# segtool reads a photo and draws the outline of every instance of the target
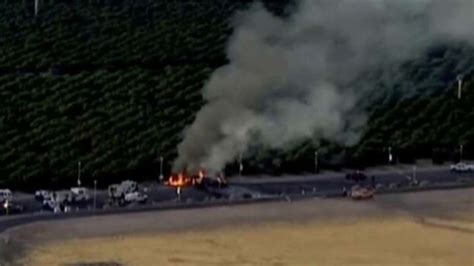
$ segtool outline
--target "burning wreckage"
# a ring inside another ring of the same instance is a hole
[[[193,187],[210,195],[215,198],[231,199],[242,199],[263,198],[262,194],[242,187],[229,185],[222,173],[214,177],[209,176],[202,169],[196,174],[189,175],[185,170],[179,173],[171,174],[167,181],[164,184],[168,186],[176,188],[178,199],[180,199],[182,191],[185,187]]]
[[[288,199],[288,195],[284,194],[264,194],[261,192],[235,185],[230,185],[221,173],[215,177],[211,177],[201,170],[197,173],[199,174],[190,175],[183,171],[179,173],[172,174],[164,184],[171,187],[175,188],[179,201],[181,198],[182,190],[187,187],[191,187],[204,192],[215,198],[222,199],[236,200],[249,199],[271,198],[283,196]],[[363,181],[367,179],[366,175],[359,171],[346,175],[346,179],[354,181],[357,184],[353,185],[349,190],[343,189],[343,195],[355,200],[365,200],[372,199],[375,195],[375,191],[374,184],[365,184]],[[370,179],[374,183],[374,178]]]

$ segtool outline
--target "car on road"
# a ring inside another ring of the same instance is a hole
[[[467,164],[463,162],[459,162],[459,163],[451,165],[450,167],[450,171],[455,172],[463,173],[464,172],[473,172],[474,170],[474,165],[472,164]]]
[[[353,186],[350,192],[350,197],[355,200],[362,200],[371,199],[373,198],[375,194],[375,190],[373,188],[369,187]]]
[[[4,215],[19,214],[23,212],[24,210],[23,206],[19,204],[17,204],[7,201],[5,201],[0,207],[0,215]]]
[[[138,203],[145,204],[148,199],[148,195],[142,192],[136,191],[134,192],[132,192],[125,194],[124,200],[128,203]]]

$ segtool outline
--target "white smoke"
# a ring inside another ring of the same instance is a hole
[[[227,55],[230,63],[216,70],[202,91],[206,104],[198,113],[194,122],[185,132],[184,139],[178,148],[178,156],[174,166],[175,170],[186,168],[193,170],[200,167],[217,171],[248,150],[249,146],[256,143],[273,148],[280,148],[294,141],[310,138],[316,141],[324,139],[347,145],[355,144],[366,119],[365,114],[357,104],[362,94],[378,88],[364,87],[353,87],[354,81],[362,78],[365,73],[395,65],[417,55],[431,45],[456,41],[474,41],[474,2],[470,0],[301,0],[290,17],[282,18],[272,15],[260,4],[255,4],[248,10],[237,14],[234,20],[234,32],[229,41]]]

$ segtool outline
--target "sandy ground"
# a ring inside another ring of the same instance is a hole
[[[89,265],[270,265],[274,266],[295,265],[474,265],[474,189],[428,192],[379,196],[373,201],[358,202],[342,199],[337,200],[319,199],[296,202],[285,202],[226,207],[109,216],[37,223],[11,229],[5,234],[8,238],[25,246],[29,252],[21,256],[21,262],[26,265],[81,265],[77,263],[97,263]]]

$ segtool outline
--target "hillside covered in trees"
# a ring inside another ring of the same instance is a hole
[[[122,178],[144,180],[158,177],[160,155],[165,158],[167,170],[176,154],[176,148],[182,137],[182,130],[193,121],[195,113],[203,104],[201,89],[215,68],[227,63],[225,51],[226,43],[232,31],[231,18],[234,13],[249,6],[252,1],[212,0],[203,1],[127,0],[86,0],[80,1],[42,0],[37,17],[34,13],[34,1],[5,0],[0,2],[0,184],[14,186],[65,185],[74,181],[77,161],[83,163],[83,175],[86,183],[97,178],[102,185]],[[370,115],[368,124],[359,143],[353,147],[343,148],[324,142],[321,147],[314,147],[309,140],[283,151],[264,150],[245,156],[246,170],[250,173],[262,173],[271,169],[274,173],[312,171],[315,149],[321,149],[321,162],[323,167],[345,164],[365,165],[382,163],[387,146],[392,146],[400,161],[410,162],[417,158],[434,158],[438,162],[445,160],[456,160],[456,150],[460,143],[464,144],[465,156],[474,156],[474,81],[470,75],[474,69],[474,50],[462,43],[452,47],[435,47],[427,53],[397,69],[389,77],[374,73],[372,80],[380,90],[376,95],[369,95],[371,103],[367,108]],[[264,5],[278,15],[284,15],[290,1],[276,1],[266,0]],[[459,73],[465,73],[464,95],[460,101],[456,97],[456,78]]]

